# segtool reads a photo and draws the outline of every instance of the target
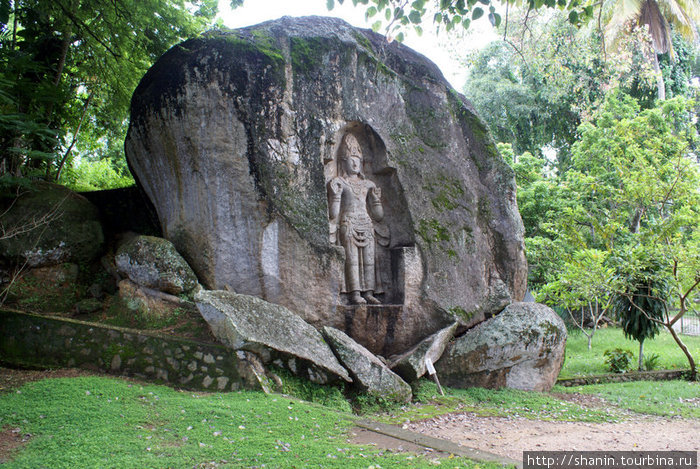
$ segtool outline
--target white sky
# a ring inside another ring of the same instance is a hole
[[[446,78],[454,88],[461,91],[466,80],[467,70],[460,61],[469,51],[481,47],[498,37],[485,17],[472,24],[468,34],[441,32],[438,36],[434,32],[431,14],[426,14],[423,35],[419,37],[412,31],[407,30],[404,44],[416,50],[429,58],[439,66]],[[347,0],[340,6],[337,1],[334,9],[330,11],[326,9],[326,0],[245,0],[242,7],[231,10],[229,0],[219,0],[219,16],[228,28],[237,28],[252,25],[284,16],[306,16],[313,15],[338,17],[357,27],[370,28],[376,18],[365,21],[365,4],[354,7],[351,0]]]

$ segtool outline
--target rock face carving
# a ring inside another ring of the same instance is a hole
[[[346,133],[341,142],[337,160],[338,175],[327,184],[328,190],[330,226],[330,240],[341,245],[345,253],[345,264],[344,268],[345,290],[349,295],[351,304],[378,304],[382,303],[373,295],[378,292],[375,270],[375,231],[374,222],[380,222],[384,216],[380,189],[364,176],[362,150],[356,137],[351,133]],[[387,245],[388,241],[380,233],[379,238],[384,240],[383,245]]]
[[[433,63],[401,44],[387,43],[384,37],[331,18],[285,18],[234,31],[210,33],[170,49],[148,72],[133,95],[131,121],[125,147],[130,167],[157,210],[165,238],[173,242],[207,289],[229,289],[287,307],[316,327],[329,326],[342,330],[372,352],[386,356],[403,353],[431,334],[459,320],[461,330],[481,322],[524,296],[526,275],[522,223],[516,207],[514,175],[498,153],[486,129],[464,97],[452,90]],[[331,242],[333,180],[339,176],[337,158],[346,135],[353,135],[363,156],[364,183],[355,201],[360,202],[367,189],[366,215],[343,207],[343,183],[335,243]],[[384,303],[353,305],[353,289]],[[373,211],[373,200],[381,200],[383,218]],[[374,260],[375,279],[372,287],[370,261]],[[343,225],[354,232],[342,239]],[[343,212],[356,214],[343,224]],[[357,251],[357,270],[352,258]]]

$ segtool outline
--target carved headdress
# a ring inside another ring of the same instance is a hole
[[[337,163],[337,175],[345,175],[344,163],[350,155],[358,157],[364,163],[364,158],[361,146],[356,136],[349,132],[343,136],[338,152]],[[361,178],[365,177],[363,169],[359,174]]]

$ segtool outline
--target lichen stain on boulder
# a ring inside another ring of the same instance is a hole
[[[119,272],[137,284],[175,295],[191,292],[197,285],[197,279],[193,271],[176,250],[172,243],[165,239],[149,236],[137,236],[121,244],[115,255],[115,262]]]
[[[385,294],[384,302],[401,301],[403,315],[388,353],[401,353],[454,321],[448,309],[457,307],[470,314],[457,318],[462,328],[471,327],[524,296],[526,273],[522,222],[516,208],[514,174],[500,157],[486,129],[464,97],[453,91],[433,63],[400,43],[387,44],[384,37],[331,18],[285,18],[234,31],[209,33],[171,48],[148,72],[133,95],[130,127],[125,146],[130,167],[156,207],[165,237],[172,241],[208,289],[229,289],[285,306],[315,326],[343,328],[344,280],[344,251],[330,242],[326,188],[328,172],[345,132],[354,132],[364,143],[366,173],[381,190],[390,238],[383,263],[391,294]],[[367,344],[357,334],[377,334],[376,329],[357,332],[354,339]]]
[[[554,384],[564,361],[564,353],[567,335],[563,320],[547,306],[535,303],[514,303],[505,308],[500,314],[480,324],[452,342],[436,365],[436,369],[444,385],[456,387],[480,387],[491,388],[508,387],[526,390],[548,391]]]

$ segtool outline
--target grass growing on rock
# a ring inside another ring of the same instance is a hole
[[[208,394],[177,391],[163,386],[145,385],[106,377],[46,378],[0,396],[0,430],[16,429],[29,440],[23,447],[16,450],[4,466],[8,468],[52,467],[56,468],[139,467],[341,467],[345,468],[390,467],[431,468],[435,462],[407,453],[393,453],[347,443],[346,436],[352,425],[352,415],[280,395],[267,395],[257,392],[239,392],[223,394]],[[482,463],[478,465],[464,459],[452,458],[449,467],[501,467]]]
[[[593,337],[592,348],[588,350],[586,336],[581,332],[570,330],[567,341],[565,362],[559,378],[568,378],[609,373],[605,360],[604,352],[611,349],[620,348],[628,350],[634,354],[634,358],[631,362],[632,369],[636,369],[639,345],[636,341],[625,338],[621,328],[604,328],[598,330]],[[644,344],[644,354],[647,358],[653,354],[659,355],[656,369],[688,369],[689,365],[687,359],[670,334],[666,330],[662,330],[654,339],[646,340]],[[697,361],[700,356],[700,337],[684,335],[681,338]]]

